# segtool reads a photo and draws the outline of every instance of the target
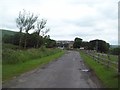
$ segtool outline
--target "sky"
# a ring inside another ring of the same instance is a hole
[[[19,14],[19,11],[25,10],[35,14],[35,15],[39,15],[39,19],[46,19],[47,21],[46,28],[50,28],[50,32],[46,33],[49,35],[50,35],[51,39],[58,40],[74,40],[76,36],[83,39],[83,41],[88,41],[92,40],[97,39],[103,40],[113,45],[117,45],[118,43],[118,1],[120,0],[0,0],[1,5],[0,12],[0,28],[2,29],[6,29],[14,31],[19,31],[19,30],[16,25],[16,23],[15,21]],[[32,31],[33,30],[29,31],[32,32]]]

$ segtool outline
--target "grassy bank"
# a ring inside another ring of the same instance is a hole
[[[54,48],[49,49],[44,47],[42,47],[37,49],[33,48],[25,50],[16,49],[18,48],[16,46],[7,44],[8,45],[4,45],[3,47],[2,54],[2,63],[5,64],[14,64],[23,63],[33,59],[36,59],[44,57],[51,55],[52,55],[61,51],[60,49]]]
[[[27,62],[16,64],[12,65],[14,64],[7,64],[3,65],[3,73],[2,71],[3,77],[2,76],[3,80],[3,81],[7,80],[13,77],[21,74],[27,71],[29,71],[38,67],[44,64],[46,64],[53,60],[57,59],[58,58],[64,54],[64,52],[62,51],[60,52],[59,52],[49,56],[37,59],[27,61]]]
[[[65,51],[55,48],[49,48],[51,49],[43,47],[36,49],[35,48],[23,50],[18,49],[18,47],[10,44],[4,44],[2,50],[3,50],[2,53],[2,77],[3,81],[8,80],[15,76],[19,75],[23,73],[33,69],[42,65],[45,64],[49,63],[49,62],[58,58],[65,53],[63,52]]]
[[[118,86],[118,79],[117,72],[111,69],[109,69],[103,65],[100,64],[96,62],[91,58],[93,57],[88,56],[88,55],[81,51],[80,50],[80,54],[83,59],[88,66],[94,71],[97,76],[101,81],[103,83],[104,87],[111,88],[117,88]]]
[[[118,56],[116,55],[109,54],[109,58],[108,59],[108,54],[98,53],[95,53],[93,54],[97,56],[99,54],[99,57],[111,60],[111,61],[118,62]]]

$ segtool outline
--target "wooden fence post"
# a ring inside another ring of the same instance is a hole
[[[93,61],[94,59],[94,53],[93,55]]]
[[[95,54],[94,50],[92,53],[93,59],[94,61],[94,52]]]
[[[99,58],[99,52],[98,55],[98,64],[100,59]]]
[[[107,67],[109,68],[110,61],[110,57],[108,53],[107,56],[108,54],[108,60]]]

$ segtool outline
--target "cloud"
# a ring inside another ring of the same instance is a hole
[[[117,44],[118,42],[118,17],[118,1],[116,0],[33,0],[35,1],[31,0],[2,0],[0,1],[1,5],[0,12],[1,13],[0,18],[2,22],[0,22],[0,28],[2,28],[19,31],[17,27],[16,26],[15,20],[17,17],[20,10],[24,9],[27,11],[34,12],[34,14],[36,14],[40,16],[40,19],[43,18],[47,19],[47,25],[45,25],[51,29],[49,33],[48,33],[51,37],[52,39],[59,40],[74,40],[75,37],[79,37],[86,41],[88,41],[94,39],[100,39],[105,40],[111,44]]]

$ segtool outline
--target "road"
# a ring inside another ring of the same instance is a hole
[[[89,69],[84,65],[84,63],[80,56],[79,52],[75,51],[67,51],[63,56],[56,60],[44,66],[40,67],[36,69],[21,75],[8,82],[4,84],[3,83],[3,88],[100,88],[101,86],[98,82],[96,77],[91,74],[91,72],[85,72],[81,70]]]

